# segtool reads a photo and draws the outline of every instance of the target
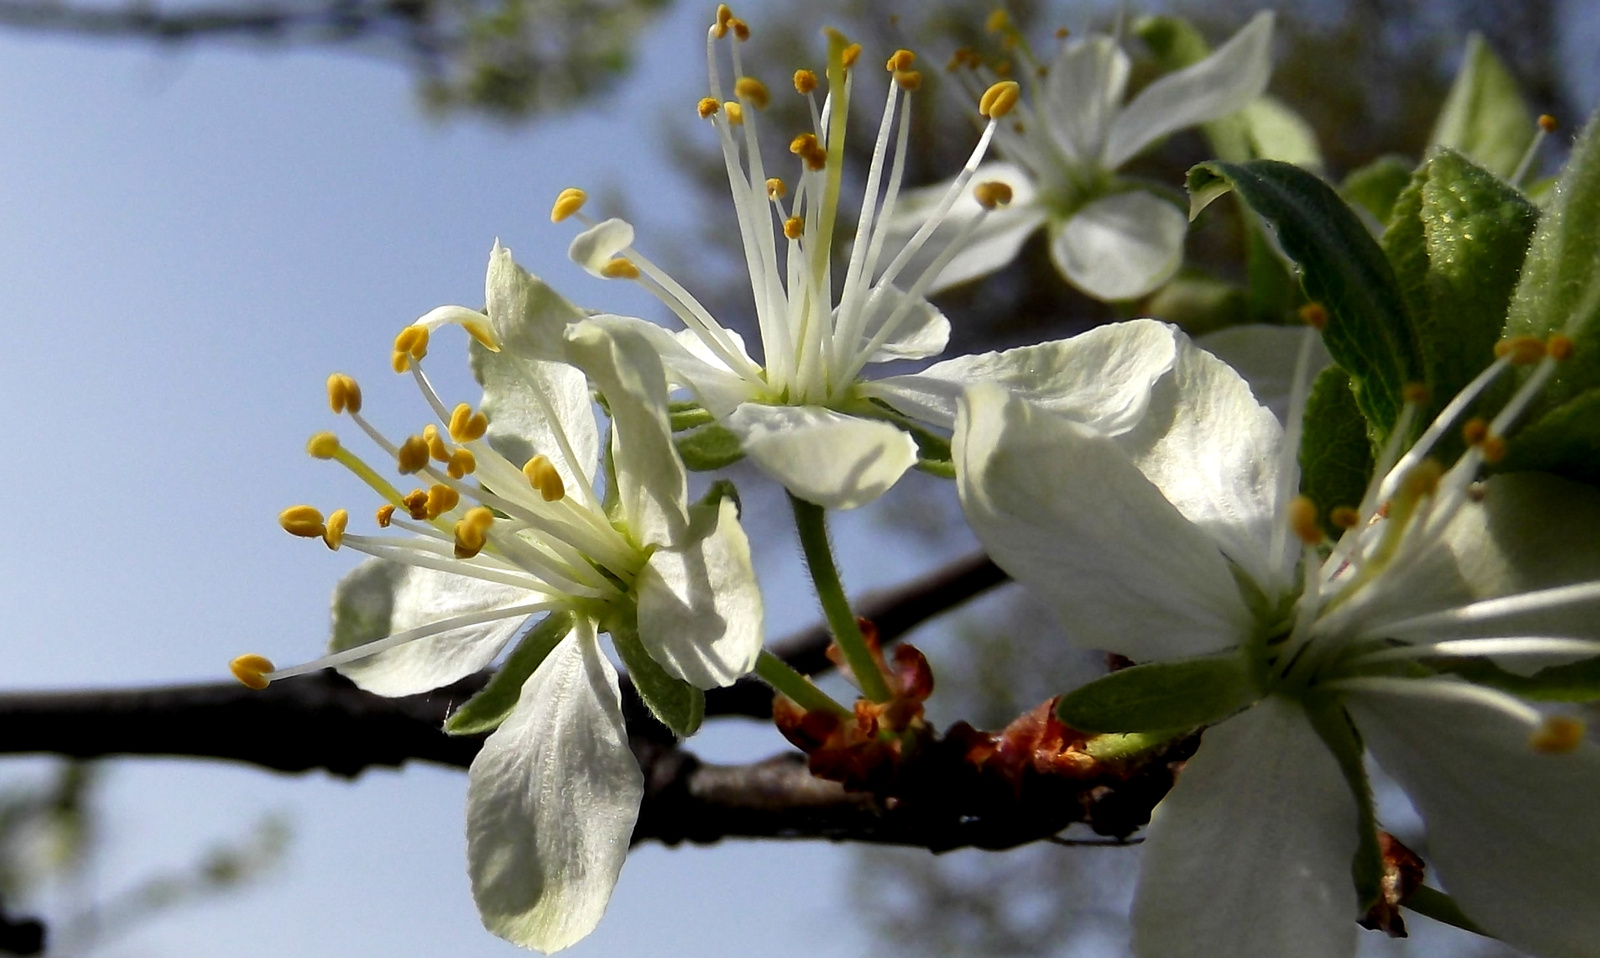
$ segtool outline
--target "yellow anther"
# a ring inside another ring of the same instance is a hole
[[[296,505],[283,510],[279,516],[280,526],[292,535],[308,538],[317,538],[323,536],[325,529],[324,519],[319,510],[309,505]]]
[[[306,448],[309,455],[314,458],[326,460],[331,459],[337,454],[340,448],[340,441],[333,432],[317,432],[308,440]]]
[[[975,54],[968,48],[962,47],[955,50],[952,55],[946,66],[947,71],[953,72],[958,69],[969,64],[975,59]]]
[[[451,455],[447,465],[447,472],[450,477],[458,480],[475,472],[477,463],[474,455],[470,450],[463,448],[457,448]]]
[[[920,71],[897,71],[893,76],[894,82],[903,90],[910,92],[915,91],[921,87],[922,77]]]
[[[441,484],[433,484],[427,491],[424,504],[426,518],[430,520],[435,519],[453,509],[459,504],[460,498],[459,494],[451,487]]]
[[[394,372],[398,374],[407,372],[410,368],[410,359],[409,354],[396,350],[392,352],[391,361],[391,366]]]
[[[1531,335],[1524,335],[1508,338],[1497,342],[1494,348],[1495,355],[1500,358],[1509,357],[1512,365],[1529,365],[1542,359],[1546,355],[1547,346],[1545,341]]]
[[[1353,528],[1360,523],[1360,516],[1356,509],[1348,506],[1340,506],[1330,510],[1329,519],[1331,524],[1340,529],[1348,529]]]
[[[1546,343],[1547,354],[1553,359],[1559,362],[1564,362],[1571,358],[1575,349],[1575,344],[1571,338],[1560,333],[1551,335]]]
[[[492,352],[499,352],[500,345],[492,327],[486,319],[482,321],[471,320],[461,321],[459,324],[471,337],[481,345]]]
[[[436,425],[430,423],[423,427],[422,438],[427,445],[430,457],[436,461],[446,464],[450,459],[450,449],[443,439]]]
[[[393,515],[396,510],[396,506],[392,504],[385,504],[377,509],[375,515],[375,520],[380,528],[388,528],[391,523]]]
[[[974,197],[983,208],[991,210],[997,207],[1009,204],[1013,197],[1013,190],[1011,186],[1001,181],[984,181],[977,184],[973,189]]]
[[[245,654],[233,659],[229,666],[230,671],[240,683],[253,690],[261,690],[266,688],[270,682],[266,675],[276,670],[274,664],[268,659],[258,654]]]
[[[980,98],[979,111],[981,115],[994,119],[1003,117],[1012,110],[1019,100],[1021,92],[1020,86],[1016,81],[1002,80],[990,86]]]
[[[489,529],[495,520],[493,512],[487,507],[479,506],[469,510],[463,518],[477,528],[484,530]]]
[[[1503,436],[1491,435],[1484,440],[1480,448],[1485,463],[1495,464],[1503,460],[1507,452],[1507,442]]]
[[[750,36],[750,30],[747,23],[741,19],[734,17],[728,21],[728,26],[733,32],[736,38],[740,41],[747,41]]]
[[[487,542],[487,533],[493,522],[493,515],[487,508],[478,507],[471,510],[454,524],[454,555],[460,559],[468,559],[476,556],[483,549]]]
[[[1408,502],[1414,502],[1424,496],[1429,496],[1434,493],[1443,472],[1441,464],[1436,460],[1430,458],[1418,463],[1409,470],[1401,481],[1399,495]]]
[[[765,84],[757,78],[746,76],[738,78],[734,87],[736,95],[759,109],[764,109],[770,101],[770,94]]]
[[[841,54],[841,62],[843,67],[848,70],[856,64],[862,51],[862,46],[858,43],[852,43],[844,48]]]
[[[787,190],[786,185],[781,178],[774,177],[766,180],[766,189],[769,200],[780,200],[786,196]]]
[[[742,106],[738,103],[733,101],[727,101],[722,105],[730,125],[738,126],[743,124]]]
[[[1462,439],[1469,446],[1476,446],[1482,443],[1487,439],[1489,432],[1489,423],[1481,417],[1475,417],[1466,421],[1462,427]]]
[[[410,360],[419,361],[426,356],[430,338],[430,331],[424,326],[411,325],[404,328],[396,335],[393,346],[395,357],[406,356]]]
[[[715,22],[712,28],[713,35],[719,39],[726,35],[729,23],[735,18],[727,4],[719,4],[717,9]]]
[[[337,551],[342,543],[342,537],[347,526],[349,517],[347,511],[343,509],[337,509],[328,517],[322,538],[329,549]]]
[[[600,270],[601,274],[607,278],[622,279],[637,279],[640,274],[639,269],[631,261],[624,257],[617,257],[608,261]]]
[[[415,489],[404,497],[402,501],[405,506],[410,517],[417,520],[429,519],[428,508],[428,493],[421,489]]]
[[[996,33],[1012,29],[1012,22],[1007,11],[1001,7],[991,12],[986,21],[986,31]]]
[[[1556,132],[1558,125],[1556,118],[1548,114],[1541,114],[1538,118],[1537,122],[1540,129],[1547,134]]]
[[[1309,302],[1300,307],[1298,314],[1302,322],[1314,329],[1320,331],[1326,328],[1328,320],[1328,312],[1322,304],[1317,302]]]
[[[523,467],[523,471],[534,488],[538,490],[545,501],[550,502],[557,501],[563,498],[565,494],[563,479],[549,459],[542,455],[534,455]]]
[[[580,188],[568,187],[559,193],[552,207],[551,214],[551,221],[557,223],[561,222],[578,212],[586,202],[587,196],[586,192]]]
[[[488,421],[482,412],[473,412],[469,404],[461,403],[456,406],[451,415],[449,425],[450,435],[458,442],[469,442],[482,438],[487,431]]]
[[[1305,544],[1314,546],[1320,544],[1324,537],[1317,520],[1317,508],[1310,498],[1301,495],[1292,499],[1288,505],[1287,518],[1291,529]]]
[[[903,72],[911,69],[915,59],[915,55],[912,51],[902,48],[889,57],[886,64],[886,70],[891,73]]]
[[[1528,741],[1529,746],[1533,751],[1543,754],[1565,754],[1577,750],[1583,742],[1586,734],[1586,725],[1581,719],[1563,715],[1553,715],[1545,718],[1537,729],[1532,732]]]
[[[698,115],[702,119],[708,118],[717,113],[720,108],[720,102],[713,97],[708,96],[702,98],[698,101],[697,108]]]
[[[1420,406],[1428,404],[1431,400],[1431,390],[1425,383],[1415,382],[1410,382],[1403,385],[1402,390],[1402,400],[1407,403]]]
[[[813,71],[805,69],[796,70],[793,76],[793,83],[796,91],[802,95],[807,95],[813,92],[818,86],[818,78]]]
[[[361,391],[355,380],[347,374],[335,373],[328,376],[327,389],[330,407],[336,415],[347,411],[353,414],[359,413],[362,405]]]
[[[1070,30],[1066,27],[1058,27],[1054,33],[1055,37],[1059,40],[1065,40],[1070,34]]]
[[[789,239],[794,240],[801,238],[804,232],[804,221],[802,217],[796,216],[790,216],[784,221],[783,228],[784,235]]]
[[[398,448],[396,457],[399,472],[403,474],[414,474],[427,466],[429,458],[429,451],[427,442],[420,435],[410,435]]]
[[[789,148],[791,153],[801,157],[809,169],[815,171],[823,169],[826,165],[827,152],[820,144],[814,133],[803,133],[798,135],[792,140]]]
[[[1012,76],[1013,70],[1013,64],[1008,60],[1003,60],[996,63],[993,67],[995,74],[1003,78]]]

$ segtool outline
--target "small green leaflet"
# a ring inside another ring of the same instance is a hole
[[[606,628],[636,690],[654,717],[680,738],[690,736],[699,728],[704,717],[705,701],[703,692],[689,683],[666,672],[646,650],[633,623],[607,622]]]
[[[726,467],[744,458],[744,453],[738,437],[724,426],[713,423],[695,429],[678,437],[675,441],[678,452],[687,468],[693,471],[712,471]]]
[[[1374,799],[1363,760],[1364,746],[1353,724],[1336,699],[1319,696],[1303,703],[1312,726],[1333,755],[1346,779],[1357,807],[1359,840],[1357,851],[1352,862],[1352,877],[1357,891],[1360,911],[1365,914],[1383,895],[1384,862],[1378,840]]]
[[[1535,133],[1535,123],[1522,97],[1515,80],[1477,32],[1468,37],[1461,68],[1442,108],[1429,142],[1429,148],[1446,147],[1461,151],[1489,170],[1503,177],[1512,176]]]
[[[538,668],[549,654],[571,631],[573,616],[568,612],[553,612],[526,633],[485,687],[448,718],[444,727],[448,734],[463,735],[491,731],[499,726],[516,706],[524,683]]]
[[[1163,732],[1193,728],[1215,722],[1243,708],[1259,696],[1259,684],[1244,656],[1237,651],[1223,655],[1138,665],[1110,673],[1062,697],[1055,713],[1063,722],[1077,730],[1094,733]]]
[[[1367,428],[1349,386],[1349,375],[1335,365],[1323,370],[1313,383],[1307,398],[1299,457],[1301,472],[1301,491],[1318,506],[1318,521],[1331,536],[1339,535],[1328,517],[1332,509],[1344,506],[1355,508],[1360,504],[1373,467],[1373,454],[1367,438]]]
[[[1376,224],[1380,227],[1388,222],[1396,201],[1411,179],[1412,163],[1405,158],[1395,155],[1385,155],[1349,173],[1339,187],[1339,193],[1348,203],[1371,214]]]

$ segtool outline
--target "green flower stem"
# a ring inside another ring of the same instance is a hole
[[[763,649],[758,660],[755,670],[756,675],[778,692],[786,696],[808,711],[829,711],[846,718],[850,717],[850,711],[816,687],[813,683],[771,652]]]
[[[790,495],[790,499],[804,555],[831,631],[864,695],[873,702],[885,702],[891,698],[891,693],[867,645],[844,591],[829,543],[824,508]]]
[[[1453,926],[1484,937],[1493,937],[1466,916],[1452,898],[1444,893],[1428,886],[1423,885],[1416,888],[1403,903],[1404,907],[1439,922]]]

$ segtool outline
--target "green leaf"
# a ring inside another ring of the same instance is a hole
[[[673,401],[669,403],[669,413],[671,430],[676,433],[714,422],[713,415],[696,401]]]
[[[1303,294],[1292,267],[1269,239],[1266,228],[1258,218],[1248,213],[1248,205],[1240,199],[1248,236],[1246,253],[1247,307],[1250,322],[1280,325],[1293,320],[1293,312],[1303,301]]]
[[[688,469],[695,471],[711,471],[727,467],[743,458],[744,453],[738,437],[725,427],[713,423],[696,429],[681,436],[675,440],[678,451]]]
[[[1245,657],[1236,651],[1222,655],[1138,665],[1110,673],[1062,697],[1056,709],[1059,720],[1080,731],[1096,733],[1163,732],[1206,725],[1227,717],[1257,699],[1260,685]]]
[[[1234,189],[1274,232],[1280,247],[1301,271],[1301,283],[1308,297],[1326,307],[1329,319],[1322,336],[1331,355],[1351,376],[1352,389],[1376,443],[1381,443],[1393,426],[1401,408],[1403,386],[1422,379],[1415,335],[1396,279],[1385,254],[1356,215],[1326,183],[1302,169],[1276,161],[1260,160],[1242,164],[1210,162],[1192,168],[1188,177],[1192,216],[1226,191]]]
[[[1336,699],[1317,696],[1304,703],[1307,715],[1313,727],[1332,753],[1345,777],[1357,806],[1359,842],[1352,864],[1352,875],[1358,896],[1360,914],[1365,914],[1381,898],[1384,863],[1379,843],[1374,801],[1363,758],[1364,746],[1351,720]]]
[[[605,626],[634,686],[650,711],[658,720],[680,738],[692,735],[700,726],[704,718],[705,700],[703,692],[689,683],[668,673],[651,657],[639,638],[636,625],[631,622],[611,622]]]
[[[569,612],[554,612],[547,616],[525,634],[487,685],[448,718],[444,726],[446,733],[459,735],[474,734],[493,730],[501,724],[517,704],[523,685],[550,653],[571,632],[573,615]]]
[[[1463,658],[1429,661],[1434,668],[1460,677],[1475,684],[1491,687],[1530,700],[1547,702],[1580,703],[1600,701],[1600,658],[1592,658],[1542,669],[1531,676],[1523,676],[1503,670],[1486,658]]]
[[[1535,134],[1535,124],[1515,80],[1477,32],[1468,37],[1461,68],[1442,108],[1429,142],[1429,148],[1446,147],[1461,151],[1500,176],[1509,177],[1514,173]]]
[[[1318,506],[1318,518],[1324,529],[1337,538],[1338,532],[1328,518],[1332,509],[1342,506],[1359,507],[1373,468],[1373,454],[1368,438],[1366,422],[1361,415],[1349,386],[1349,376],[1342,368],[1330,367],[1318,375],[1307,397],[1299,457],[1301,472],[1301,491]]]
[[[1349,203],[1370,213],[1378,224],[1388,223],[1398,196],[1411,180],[1413,164],[1406,158],[1393,154],[1383,156],[1349,173],[1339,187],[1339,194]]]

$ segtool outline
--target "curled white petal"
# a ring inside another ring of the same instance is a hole
[[[1052,224],[1051,253],[1055,265],[1071,283],[1095,298],[1108,301],[1133,299],[1153,291],[1175,274],[1181,262],[1189,220],[1176,206],[1140,189],[1104,197],[1085,205],[1063,221]]]

